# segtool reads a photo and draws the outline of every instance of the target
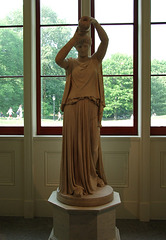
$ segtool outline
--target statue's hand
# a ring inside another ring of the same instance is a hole
[[[98,23],[96,19],[92,17],[90,19],[91,25],[92,23],[95,27],[95,23],[96,25]]]

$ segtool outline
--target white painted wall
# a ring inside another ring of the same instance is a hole
[[[122,201],[121,205],[117,208],[117,218],[137,218],[143,221],[147,221],[151,219],[166,219],[166,137],[150,137],[150,67],[150,27],[149,23],[150,19],[150,0],[145,1],[141,0],[139,7],[140,20],[139,25],[139,38],[140,42],[139,59],[139,136],[134,137],[126,136],[127,137],[113,136],[101,137],[104,164],[108,182],[115,190],[119,192]],[[24,61],[25,65],[24,69],[25,79],[25,132],[24,136],[0,136],[0,215],[19,216],[31,217],[36,216],[52,216],[51,207],[47,200],[52,192],[57,188],[59,181],[59,169],[61,157],[61,147],[62,141],[61,136],[36,136],[36,82],[35,51],[35,1],[31,0],[24,0],[25,15],[24,18],[24,43],[26,47],[24,49]],[[88,0],[84,4],[84,9],[83,14],[87,12]]]

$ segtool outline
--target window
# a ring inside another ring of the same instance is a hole
[[[91,0],[91,16],[95,17],[102,25],[105,29],[109,36],[110,42],[110,46],[107,54],[103,62],[103,69],[105,90],[106,102],[102,124],[101,134],[118,135],[132,135],[137,134],[137,103],[137,80],[138,76],[137,57],[138,46],[137,37],[137,0],[106,0],[102,1],[96,0]],[[78,23],[80,17],[81,7],[81,1],[75,0],[70,1],[66,0],[56,1],[59,3],[55,5],[55,1],[51,0],[37,0],[37,91],[37,116],[38,134],[62,134],[62,126],[63,114],[60,110],[60,106],[65,84],[65,71],[56,65],[54,60],[57,53],[62,46],[70,39],[74,32]],[[92,28],[92,36],[94,44],[92,47],[92,54],[98,44],[98,39]],[[77,52],[73,49],[70,55],[75,57]],[[68,10],[72,4],[72,14]],[[107,10],[108,8],[110,13],[106,14]],[[119,12],[125,8],[127,10]],[[120,14],[112,14],[115,12]]]
[[[101,134],[118,135],[130,135],[137,134],[137,106],[138,102],[137,87],[138,72],[137,61],[138,52],[137,31],[137,1],[129,0],[102,0],[104,1],[96,0],[92,0],[92,14],[100,23],[107,32],[109,39],[109,44],[106,56],[103,61],[103,71],[105,94],[105,98],[106,106],[103,115]],[[98,45],[98,37],[96,33],[94,37],[95,41],[95,45],[94,49],[96,49]]]
[[[37,0],[37,70],[37,87],[38,85],[37,94],[37,134],[61,134],[62,130],[62,125],[63,115],[60,109],[61,101],[64,89],[65,83],[65,71],[59,67],[55,63],[55,57],[57,53],[66,43],[73,35],[76,29],[80,16],[79,12],[80,6],[80,1],[76,0],[63,0],[57,1],[57,5],[54,0]],[[72,57],[76,56],[76,50],[74,49],[69,53]],[[72,5],[72,14],[69,10]]]
[[[166,18],[164,9],[166,8],[166,4],[165,0],[151,0],[151,135],[166,135],[166,54],[165,56],[166,50]]]
[[[23,110],[24,106],[23,97],[23,0],[5,0],[1,6],[0,11],[0,84],[1,88],[0,95],[0,134],[23,134],[23,127],[24,123]]]

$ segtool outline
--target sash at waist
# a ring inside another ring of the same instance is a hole
[[[65,106],[66,105],[71,105],[76,103],[81,100],[88,99],[93,102],[95,103],[93,104],[96,104],[99,108],[99,103],[100,99],[96,99],[95,97],[91,96],[83,96],[85,97],[80,97],[69,99],[71,98],[67,99]]]

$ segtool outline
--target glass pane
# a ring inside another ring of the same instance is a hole
[[[166,126],[166,77],[164,76],[153,76],[155,77],[151,77],[151,126]],[[157,94],[158,93],[160,94]]]
[[[103,73],[106,74],[125,74],[129,75],[129,74],[133,75],[133,26],[104,26],[104,28],[108,35],[109,39],[109,43],[106,55],[103,62]],[[96,34],[95,38],[96,42],[95,46],[97,50],[97,48],[100,40],[99,39],[97,33]]]
[[[11,28],[7,28],[3,29],[0,29],[0,52],[1,50],[0,57],[0,76],[23,75],[23,29],[21,28],[15,28],[9,29]]]
[[[151,61],[151,74],[166,74],[166,60],[159,60],[155,59]]]
[[[23,0],[6,0],[2,3],[1,1],[0,12],[0,25],[23,25]]]
[[[165,62],[166,58],[166,39],[166,24],[162,25],[152,25],[151,28],[151,57],[152,61],[155,60],[157,60],[163,64],[162,61],[163,59]],[[159,71],[161,72],[159,73],[163,73],[163,70],[166,74],[166,67],[159,70],[159,65],[156,69],[155,66],[152,66],[152,72],[155,73]]]
[[[104,77],[104,83],[105,99],[105,103],[106,107],[104,109],[102,125],[105,126],[133,126],[133,78],[131,77]]]
[[[40,0],[41,6],[41,24],[65,24],[63,23],[73,24],[78,23],[78,0]]]
[[[133,0],[95,0],[95,19],[101,23],[132,23],[133,21]]]
[[[23,78],[0,78],[0,84],[1,88],[0,95],[0,126],[23,126],[24,124],[24,114],[23,89]]]
[[[166,6],[166,1],[164,0],[151,0],[151,21],[154,22],[166,22],[166,16],[165,12]]]
[[[62,97],[63,96],[64,88],[66,80],[65,77],[44,77],[46,78],[41,78],[41,126],[62,126],[63,114],[60,109]]]
[[[42,27],[41,30],[41,72],[42,76],[49,75],[63,75],[66,73],[65,72],[62,68],[58,67],[55,63],[55,57],[58,52],[69,40],[73,35],[73,34],[76,29],[76,27]],[[68,56],[69,57],[76,57],[77,55],[75,48],[73,48],[70,52]]]

